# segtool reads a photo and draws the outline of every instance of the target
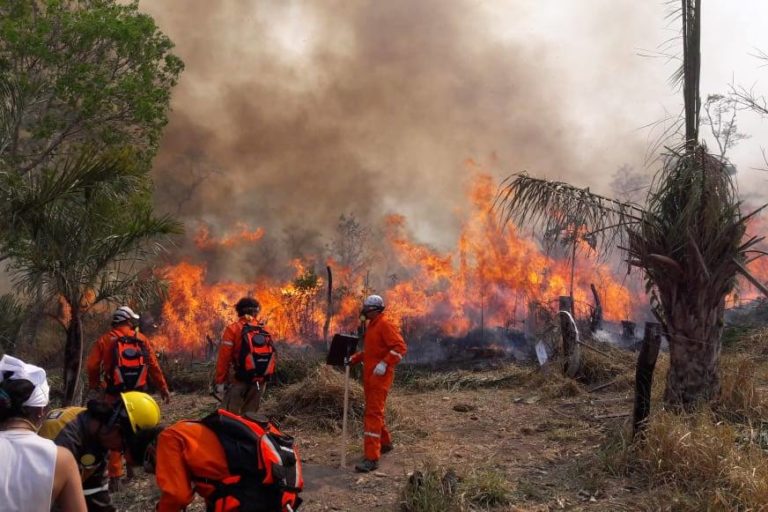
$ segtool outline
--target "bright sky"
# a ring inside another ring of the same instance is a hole
[[[625,128],[635,129],[652,138],[657,134],[641,127],[664,118],[667,112],[676,114],[682,106],[682,98],[668,83],[668,78],[679,64],[658,54],[680,55],[679,40],[669,40],[679,35],[680,20],[664,18],[670,7],[660,0],[631,1],[627,0],[545,0],[526,2],[500,0],[481,2],[493,14],[489,18],[493,32],[503,39],[520,42],[521,38],[546,42],[541,55],[562,73],[563,92],[574,125],[589,133],[594,145],[606,134],[604,120],[609,116],[622,115],[627,121]],[[768,64],[754,57],[758,50],[768,51],[768,2],[761,0],[704,0],[702,22],[702,71],[701,94],[703,102],[708,94],[727,92],[731,83],[746,86],[768,95]],[[767,122],[755,115],[744,113],[738,116],[739,130],[752,136],[733,149],[730,157],[738,167],[742,193],[768,199],[765,183],[768,175],[753,168],[768,166],[763,161],[761,148],[768,147]],[[526,7],[526,18],[520,23],[519,7],[522,2]],[[618,143],[627,133],[618,132],[610,143]],[[709,137],[708,127],[702,127],[702,136]],[[615,67],[622,58],[627,67]]]

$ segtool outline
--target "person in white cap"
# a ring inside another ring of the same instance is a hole
[[[382,453],[387,453],[393,449],[392,438],[385,424],[384,414],[387,396],[394,379],[394,368],[406,354],[407,346],[397,326],[384,315],[385,303],[380,295],[370,295],[364,301],[361,313],[361,319],[367,322],[363,340],[363,349],[350,358],[351,365],[363,362],[363,383],[365,399],[364,424],[364,459],[354,467],[357,472],[369,472],[377,469],[379,459]]]
[[[119,306],[113,314],[110,330],[96,340],[85,363],[88,376],[89,390],[88,399],[104,400],[113,405],[120,401],[121,393],[132,391],[146,391],[150,379],[159,391],[164,402],[168,403],[170,399],[169,389],[152,345],[146,336],[139,332],[139,316],[129,306]],[[110,487],[113,492],[120,489],[120,479],[123,475],[123,458],[119,451],[115,451],[110,454],[109,468]]]
[[[49,512],[55,502],[63,512],[87,512],[77,465],[72,455],[67,449],[57,446],[51,441],[37,436],[49,398],[49,389],[44,369],[6,355],[0,361],[0,462],[0,509],[4,512]]]

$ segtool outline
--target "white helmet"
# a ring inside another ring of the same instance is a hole
[[[366,297],[363,303],[363,311],[368,311],[377,310],[382,311],[385,307],[384,301],[382,297],[378,295],[370,295]]]
[[[130,307],[126,306],[121,306],[113,313],[112,322],[114,324],[122,323],[129,320],[138,321],[140,316],[133,311]]]

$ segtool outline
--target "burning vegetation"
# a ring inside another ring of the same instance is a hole
[[[233,314],[232,307],[239,297],[250,294],[262,302],[262,319],[276,338],[295,344],[309,344],[322,340],[326,313],[327,277],[318,268],[327,265],[331,269],[335,284],[330,332],[355,330],[361,296],[370,291],[381,292],[387,300],[389,313],[410,339],[458,337],[477,329],[490,331],[497,328],[522,331],[531,305],[536,304],[549,308],[552,301],[570,291],[571,267],[566,251],[544,251],[536,240],[511,227],[503,229],[493,208],[498,184],[489,175],[478,173],[471,184],[460,234],[455,248],[442,251],[414,240],[404,216],[388,214],[366,240],[360,236],[356,258],[347,257],[351,247],[344,247],[341,255],[292,260],[289,279],[276,278],[286,269],[256,276],[248,280],[211,282],[207,274],[207,266],[193,257],[165,267],[161,272],[169,283],[167,299],[162,306],[157,344],[172,352],[202,353],[208,340],[215,340]],[[592,307],[590,284],[595,284],[603,302],[604,319],[618,322],[634,314],[629,288],[609,264],[596,262],[593,252],[575,260],[573,291],[577,311],[586,317]],[[208,227],[201,228],[195,237],[196,247],[202,251],[233,250],[261,243],[265,231],[240,225],[237,232],[214,237]],[[374,272],[356,263],[362,259],[372,259]]]

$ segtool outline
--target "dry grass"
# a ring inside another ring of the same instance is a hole
[[[340,431],[343,414],[344,374],[333,368],[324,365],[316,368],[303,380],[276,391],[270,400],[265,405],[265,412],[283,421],[287,424],[298,423],[333,432]],[[361,426],[364,410],[364,395],[362,386],[355,379],[350,379],[348,419],[353,429]],[[400,415],[394,406],[388,402],[387,411],[387,421],[396,429]]]
[[[445,470],[433,463],[428,461],[421,470],[415,471],[410,475],[401,495],[400,512],[464,512],[489,509],[509,504],[512,498],[512,494],[507,477],[503,472],[492,468],[472,468],[465,477],[458,477],[452,469]]]
[[[683,415],[662,411],[654,415],[648,425],[643,441],[634,446],[636,457],[635,462],[650,485],[657,486],[662,485],[677,489],[690,498],[702,510],[763,510],[768,502],[768,458],[759,446],[750,442],[743,442],[743,438],[737,428],[725,422],[718,422],[711,412],[705,410],[693,414]]]
[[[459,510],[455,497],[457,478],[452,470],[445,471],[429,461],[422,470],[415,471],[410,475],[401,495],[400,506],[400,512],[451,512]]]
[[[721,392],[713,407],[719,416],[730,421],[742,422],[750,424],[761,423],[768,418],[768,404],[766,400],[765,393],[760,390],[760,384],[765,381],[765,368],[757,363],[754,358],[742,353],[721,357]]]
[[[266,406],[270,413],[281,419],[290,418],[307,418],[307,424],[314,424],[324,430],[335,430],[340,427],[343,414],[344,380],[344,374],[330,367],[320,366],[311,373],[303,380],[288,386],[278,391]],[[350,378],[348,419],[353,423],[362,421],[364,409],[364,394],[361,384]]]
[[[600,351],[593,350],[584,346],[580,346],[581,356],[581,367],[577,377],[579,381],[590,386],[602,384],[612,381],[617,381],[611,386],[611,390],[622,390],[629,389],[634,381],[634,377],[636,354],[617,348],[611,344],[593,341],[589,341],[589,345]]]
[[[416,371],[400,368],[396,374],[397,384],[402,387],[411,391],[427,391],[441,389],[451,391],[466,389],[517,387],[526,384],[536,374],[536,370],[514,364],[510,364],[498,369],[479,372],[464,370],[456,370],[439,372],[425,371]]]
[[[754,329],[750,329],[745,333],[738,336],[728,345],[728,350],[733,353],[740,353],[747,354],[751,357],[760,359],[762,361],[768,360],[768,327],[762,327]]]

